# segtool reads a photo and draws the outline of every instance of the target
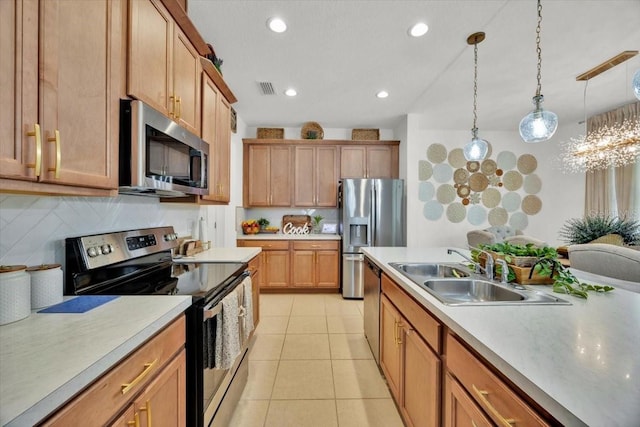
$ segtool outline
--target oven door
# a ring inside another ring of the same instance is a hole
[[[224,297],[219,297],[202,308],[202,352],[201,356],[202,362],[202,390],[203,426],[227,426],[234,409],[247,381],[248,375],[248,362],[247,358],[248,338],[245,333],[245,325],[244,290],[242,284],[247,275],[243,274],[233,284],[228,287]],[[233,314],[237,326],[231,329],[236,335],[230,337],[226,335],[230,329],[223,326],[223,322],[229,322],[229,313],[224,313],[222,300],[229,297],[237,299],[238,305],[238,312]],[[231,352],[225,355],[225,349],[231,347]],[[229,345],[229,340],[238,340]],[[236,344],[238,352],[233,351]]]

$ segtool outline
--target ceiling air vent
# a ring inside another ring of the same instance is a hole
[[[258,82],[260,89],[261,94],[264,95],[276,95],[276,92],[274,87],[272,83],[270,82]]]

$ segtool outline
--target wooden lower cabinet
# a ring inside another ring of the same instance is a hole
[[[180,317],[100,378],[40,425],[61,427],[85,425],[90,426],[96,425],[151,427],[151,419],[155,427],[186,427],[186,376],[185,337],[186,329],[184,317]]]
[[[262,270],[261,265],[262,253],[257,255],[249,261],[248,268],[250,272],[250,276],[252,280],[252,293],[253,313],[254,329],[258,326],[259,322],[260,310],[259,296],[262,277]]]
[[[462,386],[450,375],[446,373],[445,378],[444,403],[444,411],[443,415],[445,427],[461,427],[465,426],[486,427],[490,427],[493,425],[491,422],[479,407],[466,392]]]
[[[438,426],[440,419],[440,386],[441,362],[438,355],[434,353],[387,297],[383,295],[381,299],[381,343],[380,364],[392,394],[399,408],[406,425],[417,427]]]
[[[284,290],[324,289],[329,290],[338,290],[340,285],[340,244],[338,240],[258,240],[240,239],[236,241],[238,247],[261,247],[262,251],[260,255],[260,277],[257,279],[261,289]]]

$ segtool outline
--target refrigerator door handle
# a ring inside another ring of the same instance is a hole
[[[370,234],[369,239],[369,245],[374,247],[377,246],[376,238],[377,232],[376,228],[377,220],[377,202],[376,185],[376,181],[371,181],[371,201],[372,199],[371,207],[370,222],[369,231]]]

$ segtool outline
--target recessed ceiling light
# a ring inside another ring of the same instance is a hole
[[[409,30],[409,34],[413,37],[420,37],[426,34],[427,33],[429,28],[428,25],[422,22],[419,22],[412,26]]]
[[[389,95],[390,94],[386,91],[382,90],[376,94],[376,97],[381,98],[387,98]]]
[[[291,87],[284,92],[286,96],[293,97],[297,95],[297,91]]]
[[[281,33],[286,31],[287,27],[286,23],[280,18],[276,17],[272,17],[267,21],[267,25],[270,30],[277,33]]]

